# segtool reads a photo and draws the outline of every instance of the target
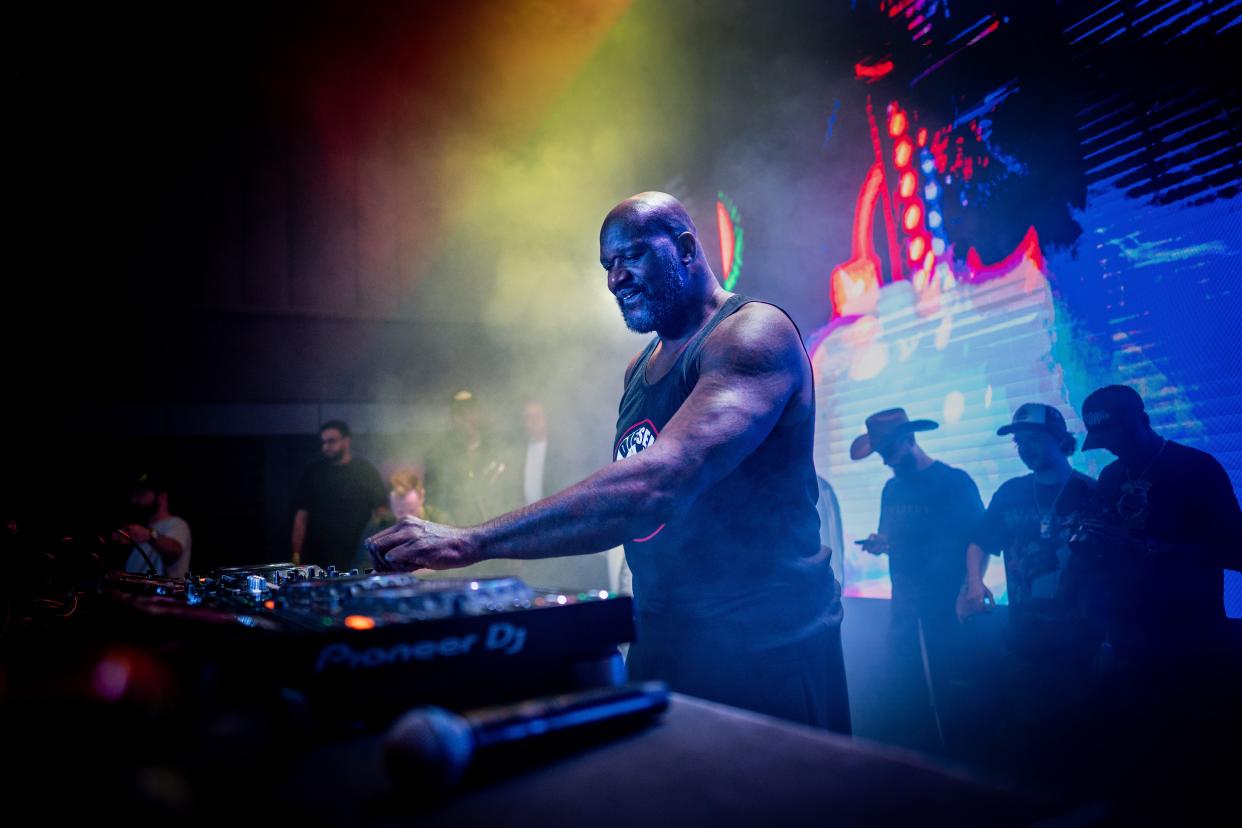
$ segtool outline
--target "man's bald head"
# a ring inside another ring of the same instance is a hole
[[[622,201],[611,210],[604,221],[601,233],[615,222],[621,222],[631,231],[658,231],[666,234],[673,239],[677,239],[684,233],[689,232],[698,240],[697,230],[683,204],[670,194],[654,191],[638,193]]]
[[[600,264],[608,274],[608,287],[615,297],[628,327],[637,332],[658,331],[661,336],[677,337],[698,321],[698,311],[719,287],[699,245],[696,229],[683,205],[671,195],[658,192],[644,192],[624,200],[610,211],[602,226],[600,236]]]

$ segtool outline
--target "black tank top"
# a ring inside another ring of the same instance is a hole
[[[716,636],[724,629],[749,639],[751,648],[793,642],[837,619],[835,589],[827,554],[819,547],[818,488],[812,459],[814,410],[801,416],[791,408],[784,413],[764,442],[735,469],[699,497],[687,513],[662,526],[652,526],[624,545],[632,576],[641,637],[664,625],[710,627]],[[659,337],[647,345],[627,377],[614,440],[614,462],[650,446],[695,387],[699,374],[699,358],[706,339],[723,320],[754,299],[732,295],[687,346],[669,371],[654,384],[646,381],[646,369]]]

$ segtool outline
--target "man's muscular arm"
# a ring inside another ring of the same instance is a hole
[[[599,552],[645,534],[687,510],[699,495],[729,473],[763,442],[784,412],[793,395],[810,395],[810,368],[795,329],[782,312],[773,307],[752,302],[722,322],[706,342],[700,356],[700,378],[689,397],[651,446],[639,453],[609,465],[560,493],[475,527],[461,529],[416,521],[401,523],[371,538],[377,567],[390,569],[451,568],[493,558],[532,558]]]

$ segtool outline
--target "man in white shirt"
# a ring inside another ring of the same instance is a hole
[[[168,486],[156,475],[147,473],[140,476],[134,485],[131,494],[131,504],[134,510],[134,520],[112,534],[113,542],[130,545],[131,551],[125,566],[125,571],[183,579],[189,566],[191,551],[191,532],[187,522],[169,511],[169,499]]]
[[[522,505],[530,505],[563,488],[575,479],[573,470],[568,466],[563,435],[549,451],[549,422],[544,404],[536,400],[527,400],[522,407],[522,423],[525,440],[524,454],[520,449],[517,458],[521,463],[518,475],[522,485]],[[614,585],[610,572],[615,572],[620,563],[610,559],[607,552],[592,555],[560,557],[504,562],[509,572],[534,585],[559,589],[580,590],[613,589]]]
[[[523,427],[526,438],[526,447],[523,465],[523,504],[528,505],[542,499],[545,493],[545,475],[548,441],[548,428],[546,412],[542,403],[535,401],[527,401],[523,409]]]

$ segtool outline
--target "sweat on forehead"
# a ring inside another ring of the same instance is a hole
[[[613,224],[619,222],[625,224],[630,231],[655,230],[676,238],[688,231],[697,236],[697,230],[684,207],[676,198],[665,193],[657,192],[644,192],[627,198],[611,210],[605,220],[601,233]]]

